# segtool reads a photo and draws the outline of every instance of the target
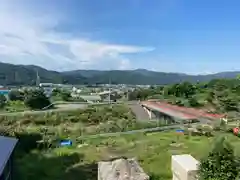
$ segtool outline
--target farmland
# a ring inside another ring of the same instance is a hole
[[[47,151],[43,151],[35,150],[22,158],[17,159],[20,166],[20,178],[24,173],[25,177],[23,179],[29,180],[33,178],[37,180],[44,179],[48,180],[61,179],[66,179],[73,180],[77,179],[88,180],[92,180],[97,178],[97,161],[111,158],[121,156],[133,157],[137,158],[144,170],[150,175],[152,179],[159,180],[170,180],[172,177],[170,163],[172,153],[173,154],[182,154],[186,153],[190,154],[199,160],[206,155],[210,149],[213,140],[220,135],[225,135],[234,146],[236,153],[240,156],[240,147],[239,149],[240,142],[238,138],[230,134],[222,133],[216,133],[215,137],[195,136],[181,136],[178,140],[175,132],[162,132],[158,133],[124,135],[113,138],[100,138],[85,140],[81,146],[74,146],[69,148],[65,147],[51,149]]]

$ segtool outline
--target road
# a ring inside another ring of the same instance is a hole
[[[144,108],[140,106],[142,105],[135,103],[137,104],[129,104],[127,105],[131,108],[132,112],[136,115],[136,119],[139,121],[144,121],[149,120],[149,116],[147,112],[143,109]]]
[[[77,109],[83,109],[89,106],[94,105],[105,105],[109,104],[108,102],[100,103],[95,103],[91,104],[78,102],[68,103],[59,102],[55,102],[53,105],[57,108],[55,109],[51,109],[35,111],[30,111],[16,112],[0,113],[0,116],[10,116],[27,115],[25,114],[31,115],[44,113],[48,112],[52,112],[65,111]],[[113,102],[110,104],[120,104],[124,102],[122,102]],[[134,104],[137,102],[132,102],[128,101],[130,102],[126,102],[126,104]]]
[[[28,115],[34,115],[43,113],[52,112],[65,111],[77,109],[82,109],[87,107],[89,105],[83,104],[58,104],[54,106],[58,109],[38,110],[40,111],[29,111],[17,112],[1,113],[0,116],[11,116]]]

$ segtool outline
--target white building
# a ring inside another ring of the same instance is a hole
[[[40,88],[42,88],[43,89],[46,96],[49,97],[50,97],[54,88],[54,84],[52,83],[41,83],[39,84]]]
[[[172,158],[172,166],[173,180],[197,180],[197,173],[198,169],[199,161],[198,161],[190,155],[188,154],[185,154],[181,155],[173,155]]]

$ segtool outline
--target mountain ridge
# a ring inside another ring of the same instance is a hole
[[[143,69],[127,70],[77,70],[61,72],[49,70],[35,65],[16,65],[5,63],[0,62],[0,85],[35,85],[37,73],[38,73],[42,82],[49,82],[61,84],[108,84],[110,80],[112,84],[141,84],[145,85],[147,84],[151,85],[156,84],[167,84],[176,83],[184,81],[196,82],[199,81],[208,81],[212,79],[225,78],[235,78],[240,72],[240,71],[231,71],[221,72],[213,74],[201,75],[190,75],[182,73],[160,72]]]

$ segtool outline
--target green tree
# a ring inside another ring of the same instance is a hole
[[[8,95],[9,99],[9,100],[14,101],[23,101],[24,99],[24,92],[16,91],[18,90],[12,90],[14,91],[10,91]]]
[[[188,100],[189,105],[192,107],[199,107],[201,104],[197,101],[196,97],[192,96],[194,97],[190,97]]]
[[[240,80],[240,74],[238,74],[236,78],[238,80]]]
[[[25,100],[25,105],[31,108],[32,109],[43,109],[43,108],[48,106],[52,103],[50,101],[46,96],[42,90],[34,90],[30,92],[29,92],[26,97]]]
[[[54,90],[53,88],[52,95],[53,96],[59,96],[57,95],[61,94],[62,91],[60,90],[62,89],[56,88]]]
[[[207,157],[203,159],[200,161],[199,172],[199,180],[210,180],[214,179],[221,180],[235,180],[238,175],[238,164],[234,155],[234,152],[232,146],[226,140],[223,136],[216,141],[212,150]]]
[[[214,94],[213,90],[210,90],[208,93],[206,98],[207,102],[212,103],[213,103],[214,98],[215,94]]]
[[[221,108],[223,108],[223,111],[237,111],[239,110],[238,105],[239,105],[239,101],[237,97],[233,94],[229,94],[219,99]]]
[[[0,94],[0,108],[3,108],[6,104],[7,99],[6,98],[4,95]]]
[[[61,93],[61,97],[63,101],[69,101],[71,97],[71,96],[70,92],[64,91]]]

